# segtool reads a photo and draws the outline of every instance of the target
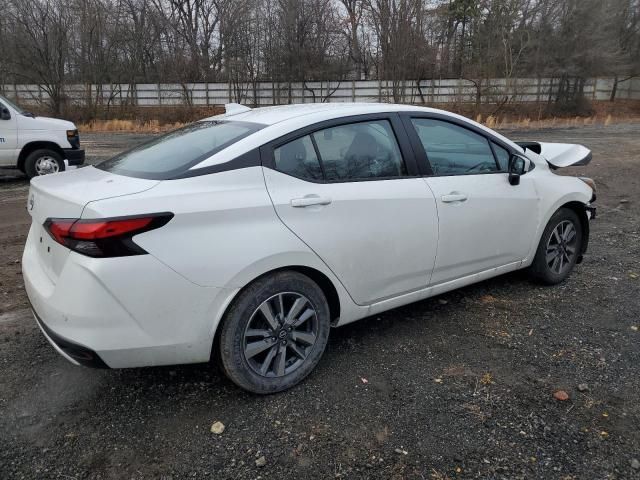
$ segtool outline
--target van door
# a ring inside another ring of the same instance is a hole
[[[0,166],[15,166],[17,162],[17,158],[19,153],[17,142],[17,121],[16,114],[10,111],[7,106],[0,102]]]

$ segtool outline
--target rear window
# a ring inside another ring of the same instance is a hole
[[[140,178],[161,180],[174,178],[205,159],[264,127],[260,124],[234,121],[200,121],[168,133],[96,165],[99,169],[116,174]]]

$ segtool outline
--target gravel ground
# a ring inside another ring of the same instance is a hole
[[[327,351],[317,370],[302,384],[288,392],[266,397],[251,396],[235,387],[212,365],[103,371],[74,367],[52,350],[28,315],[19,262],[29,222],[25,209],[27,182],[8,172],[0,182],[0,479],[244,478],[510,478],[597,479],[640,478],[640,170],[640,124],[505,133],[513,138],[584,143],[595,152],[592,164],[569,172],[594,177],[599,184],[599,218],[593,223],[589,254],[566,283],[552,288],[533,285],[520,273],[510,274],[333,330]],[[82,138],[92,163],[143,140],[144,135],[93,135]],[[222,434],[210,433],[211,425],[220,420],[226,427]],[[558,389],[568,392],[569,400],[559,401],[552,396]]]

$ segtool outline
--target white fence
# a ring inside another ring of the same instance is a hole
[[[193,105],[197,106],[216,105],[235,102],[251,105],[271,105],[291,103],[336,102],[388,102],[437,104],[442,103],[475,103],[479,94],[482,103],[499,103],[507,99],[513,102],[546,102],[557,88],[559,81],[547,78],[487,79],[478,86],[468,79],[443,79],[415,81],[408,80],[394,86],[390,81],[299,82],[287,83],[264,82],[239,84],[227,83],[140,84],[68,85],[64,91],[67,102],[76,105],[95,104],[108,106],[123,105],[150,106]],[[45,89],[38,85],[0,85],[3,94],[23,105],[30,105],[48,103],[49,97]],[[614,78],[594,78],[587,81],[583,91],[587,98],[595,100],[609,100],[614,83]],[[640,77],[617,83],[616,99],[640,99]]]

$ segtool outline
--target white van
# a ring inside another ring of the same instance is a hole
[[[18,168],[30,178],[35,176],[64,171],[67,166],[84,164],[85,153],[80,147],[80,140],[77,128],[73,123],[65,120],[43,117],[36,117],[32,114],[23,110],[4,97],[0,95],[0,168]]]

